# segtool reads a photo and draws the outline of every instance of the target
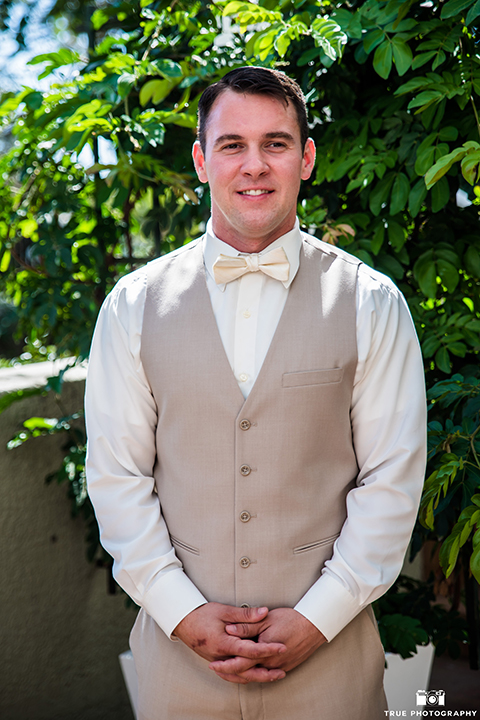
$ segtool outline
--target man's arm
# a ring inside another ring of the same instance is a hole
[[[280,658],[279,668],[287,669],[302,661],[296,648],[300,638],[311,639],[311,647],[315,648],[315,630],[329,642],[365,607],[383,594],[394,581],[401,568],[416,516],[423,483],[426,451],[426,409],[423,366],[419,345],[406,303],[396,287],[386,278],[363,266],[357,297],[358,364],[353,391],[351,416],[354,445],[360,471],[356,486],[347,497],[347,519],[321,576],[294,608],[270,611],[259,636],[263,641],[269,638],[285,642],[288,651]],[[239,658],[230,661],[213,663],[211,667],[218,673],[241,672],[247,663]],[[251,637],[255,629],[241,623],[235,627],[227,626],[227,631],[242,637]],[[287,616],[297,627],[294,637],[288,639],[283,632],[283,622]],[[306,623],[296,623],[295,612],[304,617]]]
[[[157,419],[156,408],[140,359],[140,344],[146,283],[145,273],[138,271],[120,282],[107,298],[99,315],[90,354],[85,401],[88,448],[86,465],[88,489],[98,520],[102,544],[113,557],[115,578],[128,594],[153,617],[168,636],[185,615],[207,601],[187,577],[172,547],[167,527],[161,513],[152,473],[156,457],[155,434]]]

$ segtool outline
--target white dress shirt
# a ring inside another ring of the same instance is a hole
[[[387,591],[400,571],[416,515],[424,477],[426,445],[426,410],[423,366],[418,342],[405,299],[390,279],[365,265],[359,266],[356,302],[356,322],[358,357],[352,398],[351,419],[355,452],[360,470],[356,487],[347,495],[347,520],[320,577],[295,607],[331,641],[363,608]],[[127,593],[154,618],[168,636],[188,613],[207,601],[185,574],[171,544],[165,522],[159,512],[147,520],[139,508],[146,493],[152,493],[151,458],[155,443],[155,405],[140,359],[141,337],[147,273],[141,268],[120,281],[107,298],[99,316],[90,355],[86,399],[86,413],[88,440],[87,471],[89,490],[99,521],[102,543],[114,558],[114,576]],[[297,222],[294,229],[267,247],[264,252],[283,246],[290,263],[289,281],[283,283],[256,271],[225,285],[216,285],[213,275],[213,264],[220,253],[239,256],[239,252],[214,236],[210,221],[203,241],[207,288],[225,351],[244,398],[250,393],[270,345],[298,268],[302,235]],[[113,438],[124,438],[120,455],[113,448]],[[119,388],[130,388],[130,392],[119,392]],[[151,451],[145,454],[145,442]]]

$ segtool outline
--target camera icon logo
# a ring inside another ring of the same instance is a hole
[[[416,693],[416,705],[419,706],[433,707],[445,705],[445,691],[441,690],[418,690]]]

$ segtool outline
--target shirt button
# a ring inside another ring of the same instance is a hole
[[[240,564],[242,568],[248,568],[251,563],[250,559],[247,557],[245,556],[240,559]]]
[[[251,472],[251,467],[245,464],[240,467],[240,471],[243,476],[248,476]]]
[[[240,515],[240,520],[245,523],[249,521],[251,518],[251,514],[247,511],[243,511]]]
[[[251,422],[247,419],[242,419],[239,424],[240,428],[245,431],[249,429],[251,426]]]
[[[248,375],[245,373],[243,373],[239,375],[239,378],[240,382],[246,382],[248,379]]]
[[[248,309],[243,311],[243,317],[247,319],[251,317],[251,313]]]
[[[252,606],[248,603],[243,603],[239,606],[242,608],[249,608]]]

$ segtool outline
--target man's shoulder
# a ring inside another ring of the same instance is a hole
[[[329,256],[337,258],[349,264],[358,266],[362,264],[362,261],[356,257],[342,249],[334,245],[325,242],[306,232],[301,232],[303,241],[311,248]]]
[[[335,257],[348,264],[358,266],[357,277],[360,287],[367,286],[369,291],[377,290],[396,295],[400,293],[399,289],[391,278],[368,265],[358,258],[344,250],[333,245],[325,242],[308,233],[302,232],[303,241],[313,248],[325,254]]]
[[[172,251],[150,261],[144,266],[144,270],[150,273],[154,273],[163,271],[169,265],[177,261],[187,259],[190,255],[202,242],[204,235],[194,239],[182,246]]]

